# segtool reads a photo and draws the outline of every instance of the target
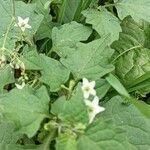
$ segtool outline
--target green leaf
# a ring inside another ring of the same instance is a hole
[[[56,60],[43,55],[40,55],[41,60],[40,63],[42,69],[41,72],[42,75],[40,79],[42,82],[50,86],[50,90],[54,92],[54,91],[58,91],[61,87],[61,85],[65,83],[68,80],[70,73],[60,62]]]
[[[128,90],[129,92],[138,91],[138,93],[142,95],[144,98],[146,95],[147,94],[150,92],[150,86],[149,82],[150,84],[150,79],[149,79],[147,80],[146,80],[136,85],[137,86],[129,87]]]
[[[50,5],[52,1],[46,0],[33,0],[32,3],[36,3],[36,12],[43,15],[44,17],[44,18],[41,23],[40,26],[37,31],[35,35],[35,39],[38,40],[40,40],[46,38],[46,37],[51,38],[52,28],[53,27],[52,22],[52,18],[50,14],[49,15],[50,9]]]
[[[0,93],[2,93],[4,89],[4,86],[10,83],[13,83],[15,81],[14,78],[14,72],[10,66],[5,66],[4,68],[0,68]]]
[[[0,149],[3,150],[41,150],[41,149],[41,147],[34,145],[21,146],[16,144],[0,144]],[[44,149],[42,149],[42,150],[46,150]]]
[[[148,118],[144,115],[139,110],[134,104],[127,105],[123,104],[124,100],[120,98],[122,97],[117,96],[113,98],[105,104],[106,111],[102,114],[102,117],[106,119],[112,119],[115,125],[116,125],[123,128],[126,133],[126,138],[130,144],[131,150],[144,150],[149,149],[150,145],[149,138],[150,140],[150,130],[149,126],[150,122],[150,119]],[[145,106],[145,110],[146,112],[146,107]],[[147,110],[148,111],[149,111],[149,107]],[[140,103],[139,104],[140,106]]]
[[[19,135],[16,134],[15,129],[15,125],[11,122],[4,122],[0,124],[0,144],[4,143],[7,144],[15,144],[19,138]]]
[[[43,15],[36,13],[35,8],[36,10],[36,5],[34,4],[26,4],[22,2],[16,2],[15,5],[15,12],[16,10],[15,15],[16,17],[19,16],[23,18],[28,17],[29,17],[29,24],[30,24],[32,28],[26,31],[28,34],[28,35],[32,35],[32,37],[34,33],[35,34],[40,25],[40,24],[43,19]]]
[[[39,65],[40,60],[40,57],[37,52],[36,47],[32,46],[33,47],[26,47],[28,46],[24,47],[23,51],[23,55],[21,57],[22,62],[26,65],[25,66],[26,70],[41,70],[40,63]]]
[[[37,31],[35,35],[35,39],[38,40],[40,40],[46,38],[51,38],[52,34],[52,31],[53,25],[51,21],[52,21],[52,19],[49,15],[48,17],[43,19],[43,21],[42,21],[40,26]]]
[[[21,90],[15,89],[6,94],[1,95],[0,98],[0,113],[2,117],[1,119],[4,121],[11,121],[15,124],[17,132],[23,134],[27,134],[29,138],[30,137],[34,136],[38,129],[39,129],[41,121],[48,115],[48,111],[49,107],[48,108],[49,102],[49,97],[48,97],[46,89],[43,87],[42,87],[36,91],[36,92],[29,88],[30,87],[26,87]]]
[[[90,125],[86,131],[84,135],[81,136],[78,140],[78,150],[85,150],[83,149],[90,150],[92,149],[97,150],[124,150],[128,149],[128,145],[126,142],[126,138],[124,133],[121,129],[116,126],[113,125],[110,121],[106,121],[101,118],[101,120],[99,117],[99,119]]]
[[[128,149],[129,150],[144,150],[149,149],[150,145],[149,139],[150,137],[150,131],[149,127],[150,119],[149,119],[144,115],[139,110],[134,104],[127,105],[123,104],[124,100],[120,98],[122,97],[117,96],[115,97],[114,97],[103,106],[107,109],[104,112],[99,115],[99,118],[90,125],[87,129],[84,135],[80,136],[78,140],[78,150],[82,150],[84,149],[91,150],[91,149],[98,150],[124,150]]]
[[[73,22],[66,24],[63,25],[59,28],[54,27],[52,31],[53,50],[57,52],[60,56],[64,56],[66,55],[65,51],[66,47],[75,47],[77,42],[82,41],[83,41],[87,40],[90,35],[92,32],[92,30],[90,28],[78,23],[73,21]],[[64,50],[61,49],[65,48],[64,49]]]
[[[128,99],[132,102],[130,103],[133,103],[139,110],[144,116],[150,119],[150,105],[149,105],[142,101],[138,101],[137,99],[132,98]]]
[[[101,77],[110,72],[114,70],[114,66],[110,64],[109,60],[111,57],[113,53],[113,50],[107,46],[109,42],[109,40],[108,36],[106,37],[102,37],[101,39],[95,40],[87,44],[79,43],[76,46],[78,47],[73,52],[68,54],[67,58],[61,58],[61,60],[60,60],[73,74],[76,79],[80,79],[84,77],[91,79],[96,79]]]
[[[148,72],[146,73],[140,77],[132,81],[132,83],[127,86],[129,87],[127,87],[129,92],[138,91],[141,95],[145,95],[149,93],[150,91],[150,83],[149,85],[150,81],[150,72]]]
[[[65,10],[63,21],[66,23],[73,21],[74,17],[75,14],[79,5],[81,5],[81,1],[83,0],[70,0],[72,1],[68,0],[67,0]]]
[[[26,29],[25,33],[32,41],[33,36],[39,27],[40,24],[43,18],[43,16],[36,13],[35,12],[36,5],[30,4],[25,4],[24,2],[18,1],[13,3],[11,0],[2,0],[0,3],[0,14],[3,14],[0,20],[2,22],[0,26],[0,47],[4,47],[11,50],[13,49],[17,40],[21,40],[22,39],[21,32],[20,28],[14,26],[16,21],[17,22],[18,22],[17,17],[19,16],[23,18],[24,19],[28,17],[29,17],[29,26],[30,24],[32,28],[30,29]]]
[[[125,88],[117,78],[117,76],[116,78],[113,74],[109,74],[106,78],[107,82],[120,94],[124,96],[129,98],[130,97],[126,89]]]
[[[116,71],[117,76],[119,77],[124,85],[130,85],[133,83],[132,82],[145,74],[150,71],[150,53],[149,49],[146,48],[144,44],[145,44],[145,35],[143,29],[138,24],[134,22],[132,18],[128,17],[122,22],[122,28],[123,32],[121,33],[120,34],[119,40],[113,43],[111,47],[115,49],[114,61],[113,62],[115,63]]]
[[[120,23],[117,17],[116,17],[111,13],[105,9],[103,8],[99,10],[93,9],[91,9],[83,11],[83,15],[86,17],[86,23],[91,24],[92,24],[93,29],[94,29],[98,32],[101,37],[106,35],[110,34],[110,39],[111,39],[110,43],[111,43],[116,40],[118,40],[119,36],[119,32],[121,32],[121,28]]]
[[[84,101],[82,90],[80,87],[79,85],[75,92],[69,100],[65,100],[67,99],[64,97],[60,97],[52,106],[51,112],[57,115],[59,119],[60,119],[66,122],[70,123],[74,123],[78,124],[79,123],[88,124],[88,113],[87,108]]]
[[[143,19],[147,21],[150,21],[150,13],[149,15],[150,9],[150,1],[148,0],[115,0],[116,4],[115,2],[115,5],[117,9],[118,14],[120,18],[120,19],[124,19],[125,17],[129,15],[132,16],[135,21],[141,21],[139,20]]]
[[[96,88],[95,86],[97,97],[98,95],[99,99],[102,99],[106,94],[110,88],[111,87],[109,83],[104,79],[101,78],[101,79],[96,80]]]
[[[77,150],[77,146],[76,137],[72,134],[73,135],[69,134],[65,133],[67,134],[60,134],[58,138],[56,140],[56,150]]]

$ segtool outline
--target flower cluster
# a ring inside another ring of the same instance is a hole
[[[21,61],[17,53],[12,53],[11,60],[9,66],[10,64],[11,68],[18,70],[22,71],[21,72],[21,76],[18,80],[16,84],[15,82],[15,86],[19,89],[23,89],[25,85],[25,81],[29,79],[28,78],[25,72],[25,65],[23,61]]]
[[[24,72],[22,72],[21,76],[18,80],[18,83],[15,83],[15,87],[16,85],[17,89],[21,89],[20,90],[24,88],[26,84],[25,82],[28,80],[28,77],[26,73]]]
[[[89,119],[89,123],[92,123],[96,115],[101,112],[105,110],[105,108],[100,106],[99,105],[99,99],[97,95],[96,94],[96,90],[94,89],[95,87],[95,83],[96,85],[95,81],[91,81],[91,82],[89,81],[85,78],[83,78],[82,89],[84,97],[85,104],[88,106]],[[90,95],[94,96],[94,99],[92,101],[88,99]]]
[[[5,55],[1,55],[0,58],[0,68],[4,67],[6,64],[6,56]]]

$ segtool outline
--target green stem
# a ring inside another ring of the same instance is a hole
[[[64,0],[59,13],[58,18],[58,23],[62,24],[63,21],[66,8],[66,5],[68,0]]]
[[[76,21],[80,21],[81,13],[81,12],[89,6],[91,2],[91,0],[86,0],[84,3],[83,0],[81,0],[80,4],[79,4],[75,14],[74,17],[75,22]]]
[[[79,21],[82,9],[83,1],[84,0],[81,0],[81,2],[79,4],[74,16],[74,20],[77,21]]]
[[[70,89],[64,85],[61,85],[61,88],[66,89],[64,90],[70,91]]]
[[[50,144],[53,139],[54,139],[56,132],[56,131],[57,130],[53,129],[48,136],[44,142],[44,147],[43,145],[42,150],[45,150],[49,149]]]
[[[82,10],[86,9],[91,3],[93,1],[89,0],[86,0],[83,5],[82,8]]]

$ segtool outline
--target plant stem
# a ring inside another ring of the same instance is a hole
[[[59,13],[58,18],[58,23],[62,24],[63,21],[66,8],[66,5],[68,0],[64,0]]]
[[[53,140],[56,133],[56,131],[57,130],[53,129],[44,142],[44,147],[43,145],[42,150],[48,150],[51,142]]]
[[[84,0],[81,0],[81,2],[79,4],[74,16],[74,20],[77,21],[79,21],[82,9],[83,1]]]
[[[91,2],[91,0],[86,0],[84,3],[83,0],[81,0],[81,1],[78,7],[74,16],[74,20],[76,21],[80,21],[81,13],[81,12],[89,6]]]

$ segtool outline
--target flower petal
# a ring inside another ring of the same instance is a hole
[[[21,88],[22,90],[25,85],[25,82],[24,82],[20,85],[16,83],[15,84],[17,88],[21,90]]]
[[[31,27],[28,23],[27,25],[26,23],[25,28],[31,28]]]
[[[89,114],[89,123],[90,125],[93,121],[96,115],[95,113],[91,112]]]
[[[95,113],[97,114],[104,111],[106,109],[103,107],[99,106],[95,108]]]
[[[90,92],[91,95],[95,96],[96,94],[96,93],[95,89],[91,89]]]
[[[82,91],[85,93],[83,94],[85,99],[89,98],[90,93],[85,91]]]
[[[28,17],[23,20],[25,24],[28,24],[29,20],[29,17]]]
[[[84,100],[86,105],[89,106],[93,105],[91,104],[93,103],[89,100],[86,99]]]
[[[96,84],[96,82],[95,81],[91,81],[90,84],[91,87],[94,88]]]
[[[97,107],[99,103],[99,98],[96,96],[95,96],[92,102],[92,105],[95,107]]]
[[[23,22],[23,21],[22,17],[18,16],[18,22]]]
[[[89,81],[85,78],[83,78],[83,85],[89,85]]]

